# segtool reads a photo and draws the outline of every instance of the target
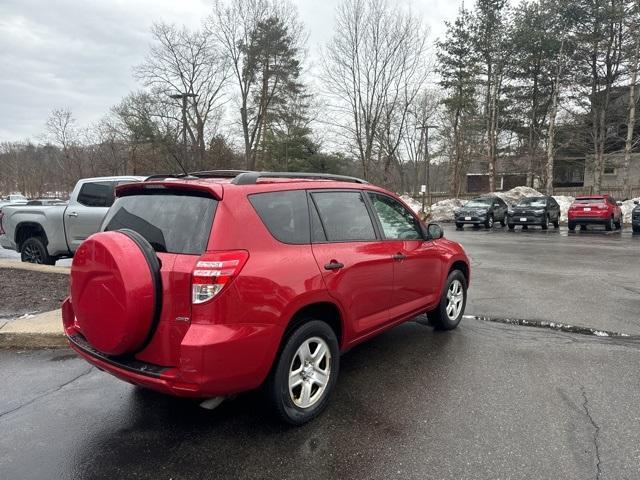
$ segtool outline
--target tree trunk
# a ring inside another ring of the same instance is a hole
[[[626,199],[631,197],[630,180],[630,163],[633,144],[633,137],[635,128],[635,110],[636,106],[635,89],[637,80],[640,54],[640,35],[636,32],[637,37],[634,54],[632,68],[629,90],[628,119],[626,143],[625,144],[624,157],[622,169],[623,173],[623,195]]]
[[[561,44],[558,59],[558,65],[557,67],[552,96],[552,102],[549,114],[548,142],[547,149],[546,176],[546,191],[547,195],[553,195],[554,191],[554,170],[555,152],[554,148],[555,138],[555,125],[557,113],[560,91],[560,79],[562,75],[563,65],[563,58],[564,40]]]

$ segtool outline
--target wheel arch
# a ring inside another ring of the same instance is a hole
[[[298,309],[290,318],[285,328],[280,344],[279,351],[287,338],[296,328],[305,323],[312,320],[318,320],[323,321],[329,325],[335,333],[339,344],[342,348],[344,332],[343,317],[339,308],[336,304],[329,301],[319,301],[308,304]]]
[[[16,249],[20,251],[24,242],[28,239],[32,237],[39,237],[43,239],[45,246],[48,246],[48,239],[45,231],[43,227],[39,223],[35,222],[26,221],[20,223],[16,226],[15,233],[15,237]]]
[[[447,276],[453,272],[454,270],[458,270],[462,272],[464,276],[468,287],[470,280],[470,269],[468,263],[463,260],[459,259],[454,261],[448,269]]]

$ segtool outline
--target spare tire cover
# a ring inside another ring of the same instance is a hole
[[[74,256],[71,269],[71,295],[77,326],[90,344],[99,351],[109,355],[119,355],[136,351],[144,344],[154,325],[157,306],[157,287],[152,266],[141,248],[146,246],[153,251],[150,245],[141,245],[124,232],[111,231],[94,234],[81,244]]]

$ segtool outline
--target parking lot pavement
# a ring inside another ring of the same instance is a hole
[[[313,422],[297,429],[283,426],[271,417],[257,394],[244,394],[209,412],[192,403],[140,390],[93,368],[67,350],[0,351],[0,377],[4,380],[0,403],[0,478],[15,479],[151,478],[156,479],[214,478],[341,479],[523,479],[594,478],[609,479],[636,478],[640,461],[640,388],[636,367],[640,361],[640,340],[590,337],[465,319],[458,330],[442,334],[416,322],[404,324],[343,355],[339,383],[328,410]]]
[[[558,231],[551,229],[545,232],[536,227],[525,231],[518,229],[512,232],[498,226],[491,231],[467,227],[461,232],[451,225],[445,225],[445,235],[463,245],[472,261],[472,280],[467,307],[467,314],[505,318],[552,321],[636,335],[640,335],[640,236],[631,234],[629,228],[622,232],[591,231],[570,233],[563,227]]]

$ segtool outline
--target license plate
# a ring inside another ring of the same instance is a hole
[[[527,218],[525,217],[521,217],[520,220],[522,222],[526,222],[527,220]]]
[[[591,211],[591,208],[590,207],[586,207],[582,210],[587,211]]]
[[[471,221],[472,217],[465,217],[465,221]]]

